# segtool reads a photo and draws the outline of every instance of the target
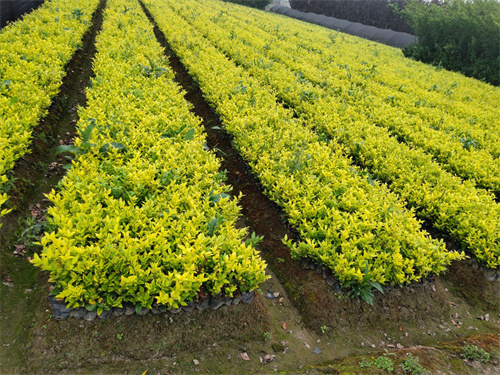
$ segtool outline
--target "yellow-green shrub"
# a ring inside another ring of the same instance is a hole
[[[391,189],[399,194],[415,208],[420,216],[432,222],[435,227],[448,233],[462,243],[482,263],[494,269],[500,265],[500,208],[491,194],[474,187],[475,180],[498,193],[500,189],[500,162],[484,150],[464,149],[460,143],[441,136],[439,132],[423,126],[421,120],[412,127],[406,120],[415,118],[397,105],[399,98],[394,97],[395,104],[390,104],[378,99],[380,86],[372,84],[372,79],[368,76],[353,78],[349,69],[344,71],[322,64],[315,47],[309,46],[314,53],[304,50],[298,53],[296,45],[277,38],[264,39],[265,33],[259,33],[259,26],[251,27],[244,22],[232,18],[243,18],[239,7],[234,7],[233,12],[218,10],[216,1],[204,0],[198,2],[196,17],[190,16],[192,11],[184,5],[173,2],[168,3],[191,24],[230,57],[243,66],[263,83],[272,86],[273,91],[305,119],[305,124],[346,145],[346,150],[377,177],[390,184]],[[400,130],[426,149],[436,153],[436,157],[445,161],[441,164],[448,169],[472,180],[465,182],[449,173],[419,149],[412,148],[400,143],[385,129],[372,122],[374,118],[384,118]],[[358,58],[347,61],[350,65],[360,64]],[[371,89],[377,95],[368,96]],[[327,44],[320,47],[327,50]],[[484,85],[486,91],[490,86]]]
[[[292,256],[310,258],[330,268],[341,282],[361,282],[367,278],[382,284],[400,284],[417,280],[428,274],[441,272],[452,259],[459,259],[462,255],[455,252],[447,252],[442,242],[433,240],[420,227],[411,210],[406,210],[403,203],[383,185],[374,182],[366,172],[353,166],[334,142],[323,142],[323,138],[302,126],[292,113],[276,103],[276,98],[254,78],[228,59],[171,9],[173,2],[150,0],[145,3],[172,47],[179,56],[221,118],[227,131],[234,136],[234,143],[264,187],[267,194],[284,209],[289,221],[300,233],[302,240],[296,244],[285,238],[285,242],[292,248]],[[368,278],[363,274],[368,263]]]
[[[99,0],[55,0],[45,2],[45,4],[22,19],[7,26],[0,31],[0,191],[6,189],[7,177],[18,159],[27,153],[31,140],[31,132],[41,118],[45,115],[53,97],[57,94],[65,73],[64,68],[80,45],[83,35],[89,28],[92,15],[98,5]],[[5,191],[1,196],[0,207],[7,201],[8,196]],[[8,210],[2,210],[1,215],[6,214]]]
[[[230,187],[224,184],[224,175],[214,154],[205,150],[204,135],[198,119],[191,113],[180,89],[173,81],[173,76],[153,33],[152,27],[136,0],[108,0],[102,31],[97,38],[97,53],[94,63],[95,76],[87,93],[88,106],[79,110],[80,137],[74,146],[79,155],[61,184],[61,191],[48,196],[54,204],[48,212],[54,231],[42,238],[43,252],[32,261],[35,265],[50,272],[50,280],[55,283],[58,298],[64,299],[69,306],[97,305],[98,311],[130,302],[138,306],[151,307],[154,302],[174,309],[196,298],[200,292],[232,296],[236,291],[245,292],[253,290],[265,279],[265,264],[260,258],[251,241],[244,241],[245,229],[234,229],[239,212],[236,198],[232,199],[228,194]]]

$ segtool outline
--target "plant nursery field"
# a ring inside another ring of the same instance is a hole
[[[401,374],[496,374],[500,366],[500,89],[482,82],[404,58],[400,50],[281,16],[216,0],[52,0],[0,31],[0,307],[0,373],[182,374],[186,373]]]

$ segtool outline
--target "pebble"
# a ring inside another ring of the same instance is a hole
[[[224,305],[224,302],[216,299],[215,298],[211,298],[209,303],[209,307],[214,310],[218,309],[219,308]]]
[[[202,301],[197,304],[196,303],[196,308],[201,311],[206,309],[207,308],[208,308],[210,302],[210,298],[208,298]]]
[[[254,297],[254,291],[252,291],[248,293],[244,293],[242,296],[242,301],[246,304],[248,304],[252,302]]]
[[[125,308],[115,308],[113,311],[113,315],[118,316],[120,316],[124,314],[125,312]]]
[[[313,353],[317,354],[321,354],[322,351],[316,346],[314,350],[313,349]]]
[[[99,315],[99,319],[104,320],[108,319],[111,315],[112,314],[112,310],[111,309],[109,310],[105,310]]]
[[[83,318],[84,320],[89,321],[93,321],[97,316],[97,314],[94,310],[93,312],[87,311],[87,312]]]
[[[194,365],[198,366],[200,363],[197,359],[193,359],[193,361]]]
[[[135,309],[134,307],[130,305],[126,305],[124,314],[127,315],[131,315],[135,313]]]

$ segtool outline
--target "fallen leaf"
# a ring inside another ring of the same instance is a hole
[[[453,306],[457,306],[457,304],[453,302],[449,301],[449,304]]]
[[[484,317],[485,321],[489,321],[490,319],[489,313],[485,314]]]
[[[395,345],[391,344],[388,344],[387,347],[392,349],[395,348]]]
[[[286,330],[287,329],[287,325],[286,322],[283,322],[282,326],[283,330]]]
[[[247,361],[251,360],[250,359],[247,353],[245,352],[241,353],[240,352],[240,356],[243,360]]]
[[[309,349],[310,349],[310,345],[308,343],[304,342],[305,347]]]
[[[280,295],[280,293],[278,292],[274,292],[273,294],[274,298],[278,298]]]
[[[281,341],[281,345],[284,346],[285,346],[289,343],[286,341]]]
[[[396,347],[399,349],[405,348],[404,347],[402,344],[398,343],[397,342]]]
[[[7,275],[6,277],[5,275],[5,281],[8,282],[13,282],[14,281],[11,277]]]
[[[282,296],[279,300],[279,303],[282,303],[284,299]]]

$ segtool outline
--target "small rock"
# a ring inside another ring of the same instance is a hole
[[[260,357],[259,359],[261,363],[265,365],[266,364],[270,363],[274,361],[276,357],[275,355],[270,355],[268,354],[263,357]]]
[[[434,284],[433,285],[432,283],[431,288],[434,292],[436,292],[436,288]]]
[[[484,319],[485,321],[489,321],[490,320],[490,316],[488,312],[487,314],[484,315]]]
[[[310,349],[310,345],[308,343],[304,342],[305,347],[308,349]]]
[[[176,308],[168,310],[169,312],[173,314],[177,314],[181,312],[182,310],[182,308]]]
[[[135,309],[134,307],[130,305],[126,305],[125,307],[125,311],[124,314],[128,316],[129,315],[131,315],[135,313]]]
[[[243,360],[247,361],[251,360],[250,359],[247,353],[246,352],[242,352],[241,354],[240,352],[240,356]]]
[[[242,298],[240,297],[234,297],[234,298],[232,302],[233,305],[239,305],[239,304],[242,300]]]
[[[279,297],[279,303],[282,303],[284,299],[282,296],[280,299]]]
[[[369,345],[373,348],[376,348],[376,345],[374,344]]]
[[[226,299],[225,298],[223,302],[226,306],[230,307],[228,306],[231,306],[233,299],[231,298],[227,298]]]
[[[193,359],[193,361],[194,365],[198,366],[200,363],[197,359]]]
[[[87,311],[87,312],[83,318],[84,320],[88,321],[92,321],[97,317],[97,313],[95,311],[89,312],[91,311]]]
[[[201,311],[206,309],[207,308],[208,308],[210,302],[210,298],[207,298],[203,300],[200,302],[199,300],[197,304],[196,303],[196,308]]]
[[[266,299],[273,299],[275,298],[273,293],[272,292],[268,292],[266,295]]]
[[[250,291],[252,292],[244,293],[242,296],[242,300],[245,304],[249,304],[253,301],[254,295],[254,291]]]
[[[99,319],[104,320],[108,319],[111,315],[112,314],[112,310],[105,310],[99,315]]]
[[[190,301],[186,303],[188,304],[187,305],[182,307],[183,310],[187,312],[189,312],[193,311],[196,305],[196,302],[194,301]]]
[[[314,350],[313,349],[313,353],[317,354],[321,354],[322,351],[316,346]]]
[[[160,315],[162,312],[158,309],[154,307],[151,310],[152,314],[156,315]],[[193,307],[194,309],[194,306]]]
[[[4,282],[6,281],[2,282],[4,286],[5,285],[8,287],[13,288],[14,286],[15,285],[11,282]]]
[[[70,313],[70,317],[77,319],[82,319],[85,315],[87,312],[87,310],[83,307],[76,309],[72,309]]]
[[[114,308],[113,311],[113,315],[116,316],[120,316],[124,314],[125,312],[125,308]]]
[[[210,301],[209,305],[211,309],[215,310],[219,308],[224,305],[224,302],[216,299],[212,297],[210,300]]]
[[[146,315],[151,312],[151,309],[145,308],[144,307],[139,311],[138,315]]]

